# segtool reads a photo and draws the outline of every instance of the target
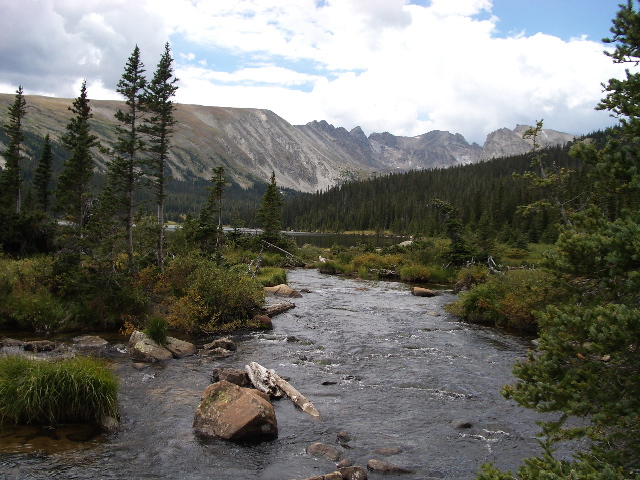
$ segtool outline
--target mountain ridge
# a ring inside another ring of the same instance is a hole
[[[178,123],[173,138],[173,146],[168,162],[169,174],[180,181],[194,177],[209,179],[215,166],[222,166],[233,181],[246,188],[257,182],[267,182],[273,170],[280,186],[306,192],[322,190],[347,181],[366,178],[374,174],[456,166],[503,156],[525,153],[532,147],[521,137],[528,126],[519,125],[513,130],[503,128],[489,134],[484,145],[469,144],[461,134],[436,130],[412,137],[396,136],[388,132],[365,134],[359,126],[349,131],[342,127],[336,127],[323,120],[310,122],[305,125],[293,125],[269,110],[257,109],[178,104],[174,115]],[[72,115],[68,110],[74,99],[26,95],[27,109],[24,124],[25,130],[43,137],[48,133],[57,143]],[[116,137],[114,113],[125,106],[123,101],[107,100],[91,100],[93,131],[104,145],[112,145]],[[543,146],[563,144],[573,140],[573,135],[544,129],[541,138]],[[8,119],[7,109],[16,96],[9,94],[0,94],[0,119],[4,125]],[[97,168],[103,170],[108,159],[103,153],[96,153]],[[37,157],[40,153],[27,151],[27,155]],[[3,151],[7,146],[0,143]]]

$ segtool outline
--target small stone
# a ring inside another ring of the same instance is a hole
[[[340,441],[344,442],[348,442],[352,440],[353,438],[351,434],[350,434],[346,431],[342,430],[337,433],[337,439]]]
[[[225,336],[224,338],[220,338],[213,341],[209,343],[204,345],[203,348],[207,350],[212,350],[220,348],[231,351],[236,351],[237,349],[235,342]]]
[[[381,455],[387,456],[394,455],[401,453],[403,451],[401,448],[397,447],[386,447],[375,450],[375,452]]]
[[[390,473],[415,473],[414,471],[409,469],[392,464],[381,460],[372,459],[367,462],[367,468],[372,471]]]
[[[360,466],[350,466],[348,467],[338,468],[338,470],[342,475],[343,480],[367,480],[367,473],[366,469]]]
[[[342,452],[336,447],[331,446],[320,443],[313,443],[307,447],[307,453],[314,456],[320,457],[324,457],[334,461],[339,461],[342,457]]]
[[[338,469],[342,469],[353,466],[353,461],[349,459],[345,458],[344,457],[337,465]]]
[[[457,419],[452,422],[453,427],[457,429],[468,429],[473,427],[473,423],[465,419]]]

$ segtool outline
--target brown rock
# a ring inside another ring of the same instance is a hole
[[[55,342],[47,340],[42,340],[40,341],[35,341],[25,342],[23,345],[24,350],[28,351],[39,352],[46,351],[50,351],[54,350],[56,346]]]
[[[336,447],[320,443],[313,443],[307,447],[307,453],[314,456],[319,457],[324,457],[329,459],[333,461],[339,461],[342,457],[342,452]]]
[[[131,358],[137,362],[153,363],[171,360],[173,357],[172,353],[158,344],[150,338],[143,332],[136,331],[132,333],[129,342],[129,349]]]
[[[268,330],[272,330],[273,328],[273,324],[271,318],[267,315],[257,315],[253,317],[254,325],[255,323],[255,328]]]
[[[213,341],[207,344],[203,345],[203,348],[207,350],[214,350],[220,348],[230,351],[236,351],[237,347],[235,343],[231,339],[224,337],[225,338],[220,338]]]
[[[412,470],[408,469],[387,462],[374,459],[370,459],[367,464],[367,468],[372,471],[388,473],[416,473]]]
[[[416,296],[425,297],[433,297],[437,294],[432,290],[420,287],[412,287],[411,291],[412,295]]]
[[[344,480],[367,480],[367,473],[366,469],[360,466],[348,466],[350,467],[338,468],[338,471],[341,473]]]
[[[223,367],[219,368],[214,368],[212,374],[211,379],[212,383],[220,381],[226,381],[233,384],[246,388],[250,388],[252,384],[246,371],[242,369],[228,368]]]
[[[98,336],[88,335],[83,336],[78,336],[73,338],[74,345],[78,348],[86,348],[91,349],[95,348],[98,349],[104,347],[109,343],[106,340]]]
[[[197,408],[194,418],[193,426],[197,433],[210,436],[214,436],[233,441],[239,441],[244,440],[255,441],[271,439],[276,437],[278,432],[274,408],[269,401],[268,396],[254,389],[243,388],[225,381],[221,381],[208,386],[203,393],[203,398]]]
[[[375,450],[375,453],[386,456],[395,455],[400,453],[404,450],[398,447],[385,447]]]
[[[7,347],[23,347],[25,342],[18,340],[5,337],[0,341],[0,346]]]
[[[182,358],[196,354],[196,348],[194,344],[173,337],[167,336],[167,342],[165,348],[170,351],[174,358]]]
[[[303,296],[297,291],[292,289],[288,286],[284,284],[281,284],[276,286],[270,287],[264,287],[265,292],[277,296],[284,297],[299,298]]]

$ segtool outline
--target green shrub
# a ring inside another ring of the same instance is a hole
[[[287,273],[284,268],[268,267],[263,268],[259,269],[256,278],[263,286],[274,286],[287,283]]]
[[[401,280],[405,281],[414,282],[420,282],[429,283],[433,281],[431,279],[433,268],[428,266],[422,265],[418,265],[412,264],[400,268],[399,272]]]
[[[159,286],[168,296],[165,302],[169,310],[168,321],[171,326],[183,331],[194,332],[215,332],[227,329],[229,324],[239,324],[252,317],[256,310],[264,303],[264,290],[261,283],[234,268],[220,268],[211,260],[200,257],[188,257],[172,262],[166,269],[159,282]]]
[[[445,268],[438,265],[431,265],[429,266],[412,264],[401,267],[399,270],[400,277],[403,281],[429,283],[436,284],[451,283],[454,275],[454,270],[450,268]]]
[[[485,323],[500,326],[534,331],[537,327],[535,312],[543,309],[549,304],[558,301],[563,295],[563,291],[558,287],[555,277],[546,271],[539,270],[515,270],[509,271],[504,274],[489,276],[485,283],[475,285],[467,292],[461,294],[459,300],[448,306],[447,310],[475,323]]]
[[[348,267],[341,263],[336,261],[327,261],[324,263],[320,263],[318,266],[318,271],[321,273],[334,275],[347,273],[351,270]]]
[[[64,304],[50,292],[46,288],[42,287],[34,291],[25,292],[15,291],[6,299],[5,309],[9,310],[7,316],[19,326],[26,329],[38,331],[50,331],[58,329],[64,322],[66,313]]]
[[[157,315],[152,315],[147,321],[146,327],[143,330],[153,341],[162,346],[166,345],[167,341],[167,335],[168,325],[166,320],[164,317]]]
[[[117,418],[117,381],[114,373],[100,360],[82,357],[53,362],[34,360],[16,356],[0,357],[0,420],[18,423],[56,425],[65,422],[100,421],[106,416]]]

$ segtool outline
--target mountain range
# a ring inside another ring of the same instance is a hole
[[[530,127],[518,124],[515,129],[502,128],[489,134],[483,146],[468,143],[462,135],[443,131],[433,131],[413,137],[396,136],[388,132],[366,135],[360,127],[349,130],[331,125],[325,121],[315,121],[302,125],[293,125],[269,110],[178,104],[175,113],[177,123],[169,165],[172,177],[179,180],[194,178],[210,178],[214,167],[223,166],[228,177],[241,186],[248,187],[257,182],[267,182],[273,170],[278,185],[305,192],[323,190],[340,183],[383,173],[447,167],[472,163],[498,157],[525,153],[531,149],[530,141],[523,140],[522,134]],[[26,95],[27,111],[23,124],[25,132],[41,137],[49,133],[53,142],[58,141],[72,115],[68,108],[74,100],[49,97]],[[105,146],[112,146],[116,137],[114,114],[119,109],[125,109],[124,102],[91,100],[93,131]],[[542,131],[541,145],[545,146],[563,144],[575,140],[573,135],[546,129]],[[4,125],[8,119],[8,108],[14,101],[15,95],[0,94],[0,120]],[[108,157],[96,151],[97,169],[104,169]],[[26,155],[37,158],[40,153],[27,147]],[[0,138],[0,150],[7,148]]]

